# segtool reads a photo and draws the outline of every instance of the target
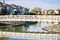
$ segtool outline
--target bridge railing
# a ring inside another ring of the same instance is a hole
[[[42,21],[55,22],[60,22],[60,16],[58,15],[3,15],[1,16],[0,14],[0,21]]]

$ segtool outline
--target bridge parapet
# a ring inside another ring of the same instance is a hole
[[[54,22],[60,22],[60,16],[58,15],[7,15],[3,16],[0,16],[0,21],[41,21]]]
[[[30,39],[50,39],[48,40],[52,39],[50,40],[57,39],[60,37],[59,34],[44,34],[36,33],[38,34],[34,33],[22,33],[10,32],[0,32],[0,37],[8,37],[13,38],[17,38]]]

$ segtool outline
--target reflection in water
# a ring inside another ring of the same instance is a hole
[[[45,34],[47,35],[41,35],[37,38],[35,35],[34,37],[29,39],[30,38],[26,38],[22,37],[24,38],[16,37],[10,37],[8,38],[0,37],[0,40],[60,40],[60,36],[54,36],[54,33],[53,35],[49,35]]]
[[[49,23],[51,24],[43,23],[38,23],[34,25],[30,25],[27,31],[34,32],[47,32],[43,30],[41,29],[44,28],[54,25],[54,24]]]
[[[29,39],[27,38],[19,38],[21,37],[10,38],[7,40],[60,40],[60,36],[49,35],[45,34],[47,35],[40,35],[37,39],[37,37]]]
[[[10,26],[12,25],[5,26],[7,27],[0,28],[0,31],[6,31],[19,32],[24,32],[22,31],[27,32],[47,32],[41,29],[44,28],[45,28],[49,26],[55,25],[56,24],[48,23],[50,24],[46,23],[41,23],[43,22],[39,23],[36,23],[32,22],[34,23],[28,22],[25,23],[21,25],[12,26],[14,25]],[[36,38],[33,40],[46,40],[44,39],[48,40],[52,39],[50,40],[56,40],[57,37],[57,40],[60,40],[60,36],[56,37],[58,36],[54,36],[52,35],[51,37],[46,35],[46,37],[41,35],[39,39]],[[26,38],[28,39],[21,38],[17,39],[19,38],[3,38],[3,40],[6,40],[4,39],[9,40],[30,40],[30,39]],[[32,40],[34,39],[31,39],[31,40]],[[1,37],[1,39],[2,39],[2,38]]]
[[[8,40],[8,38],[6,37],[0,37],[0,40]]]
[[[25,22],[24,24],[20,25],[12,26],[14,25],[9,25],[5,27],[1,28],[0,27],[0,31],[6,31],[19,32],[24,32],[22,31],[27,32],[47,32],[41,29],[44,28],[45,28],[49,26],[56,25],[53,23],[54,24],[50,23],[46,23],[40,22],[42,23],[38,22],[39,23],[35,22]]]

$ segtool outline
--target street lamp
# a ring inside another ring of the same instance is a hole
[[[3,3],[5,3],[5,0],[3,0]]]

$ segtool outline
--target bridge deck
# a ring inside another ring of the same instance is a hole
[[[22,33],[10,32],[0,32],[0,37],[8,37],[17,38],[15,37],[20,38],[31,39],[35,39],[36,38],[37,39],[44,38],[44,39],[49,37],[49,39],[53,38],[57,39],[59,36],[60,38],[60,35],[58,34],[42,34],[36,33],[38,34],[34,33]],[[53,37],[53,36],[54,36],[55,37]]]
[[[9,16],[6,15],[4,16],[0,16],[0,21],[41,21],[54,22],[60,22],[60,16],[58,15],[16,15],[18,16],[14,15],[7,15]]]
[[[23,24],[25,22],[19,21],[0,21],[0,23],[6,24],[15,25]]]

